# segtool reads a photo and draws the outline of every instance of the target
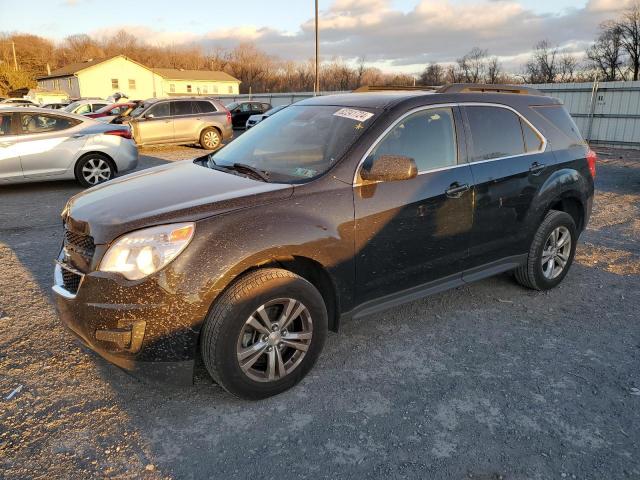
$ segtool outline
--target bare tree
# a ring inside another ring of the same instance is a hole
[[[488,60],[486,70],[486,83],[493,84],[502,82],[502,68],[500,63],[497,57],[493,56]]]
[[[420,76],[420,82],[422,85],[433,86],[441,85],[444,81],[445,72],[443,66],[437,63],[433,63],[431,64],[427,64]]]
[[[558,78],[559,82],[565,83],[574,81],[574,77],[579,64],[578,60],[575,56],[565,52],[559,56],[558,63]]]
[[[622,31],[619,25],[615,22],[606,22],[601,25],[601,32],[596,41],[587,51],[586,54],[592,67],[602,75],[604,81],[613,81],[624,76],[620,68],[624,63],[623,55],[622,36]]]
[[[488,55],[488,50],[474,47],[466,54],[457,60],[458,65],[463,75],[464,81],[468,83],[478,83],[483,81],[487,68],[486,62]]]
[[[558,72],[558,47],[551,47],[549,40],[542,40],[536,44],[533,51],[530,59],[525,66],[525,80],[529,83],[553,83],[556,79]]]
[[[629,61],[632,73],[632,80],[638,80],[640,72],[640,3],[636,3],[626,11],[625,11],[621,19],[617,24],[620,30],[622,46],[629,57]]]

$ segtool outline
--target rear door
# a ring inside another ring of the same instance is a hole
[[[14,128],[19,121],[19,114],[11,112],[2,112],[0,115],[0,181],[15,180],[23,177],[23,173],[21,167],[18,142],[19,136]]]
[[[131,124],[133,128],[135,139],[138,144],[171,143],[174,139],[174,132],[173,134],[174,123],[171,114],[170,102],[165,101],[156,104],[151,107],[139,117],[132,119]]]
[[[415,178],[403,181],[363,184],[360,180],[355,187],[354,196],[356,227],[356,269],[358,302],[365,302],[395,292],[439,281],[460,281],[467,261],[473,215],[473,191],[471,170],[466,161],[461,126],[459,112],[456,107],[427,107],[400,119],[373,148],[360,168],[366,169],[378,155],[401,155],[415,159],[419,173]]]
[[[176,142],[195,141],[199,135],[196,132],[196,127],[199,123],[197,116],[194,112],[194,106],[192,101],[183,100],[181,101],[172,101],[172,114],[174,121],[174,139]]]
[[[21,120],[19,131],[19,149],[22,169],[25,177],[36,177],[60,175],[65,173],[75,159],[79,150],[83,147],[87,139],[82,132],[82,121],[73,118],[60,116],[53,113],[26,112],[19,115]]]
[[[551,151],[545,152],[546,140],[528,121],[514,110],[504,105],[464,105],[471,169],[474,179],[476,196],[469,268],[484,267],[493,262],[498,262],[527,252],[530,234],[527,230],[527,217],[535,195],[552,171],[555,160]]]

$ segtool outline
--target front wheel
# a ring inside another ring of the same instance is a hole
[[[215,381],[229,392],[241,398],[257,400],[278,394],[290,388],[300,381],[310,370],[319,356],[325,341],[327,330],[327,311],[322,297],[316,288],[302,277],[282,269],[268,268],[253,271],[241,277],[232,284],[215,303],[205,322],[201,336],[201,351],[206,368]]]
[[[75,174],[76,178],[81,185],[85,187],[90,187],[109,180],[115,176],[115,166],[109,157],[97,152],[88,154],[81,158],[77,163],[75,169]]]
[[[558,285],[566,276],[574,258],[578,235],[574,220],[568,213],[552,210],[547,213],[536,233],[528,254],[527,263],[515,270],[515,278],[522,285],[537,290],[548,290]]]

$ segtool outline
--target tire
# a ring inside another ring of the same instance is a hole
[[[209,150],[215,150],[219,148],[222,142],[221,133],[215,128],[210,128],[212,127],[204,129],[201,133],[199,142],[202,148]]]
[[[273,268],[266,268],[252,271],[240,277],[215,302],[206,319],[200,338],[201,353],[205,365],[212,378],[228,392],[243,399],[258,400],[278,394],[294,386],[310,371],[320,354],[326,338],[328,325],[327,312],[322,296],[314,286],[302,277],[285,270]],[[277,323],[282,320],[285,309],[289,309],[288,321],[282,321],[283,329],[278,329]],[[263,313],[274,323],[264,322]]]
[[[77,181],[84,187],[91,187],[97,185],[113,178],[116,172],[116,167],[112,160],[106,155],[99,152],[92,152],[81,157],[76,164],[74,171]]]
[[[578,236],[575,222],[569,214],[551,209],[547,214],[537,230],[528,253],[527,262],[515,270],[515,277],[518,283],[528,288],[539,290],[547,290],[555,287],[562,281],[570,269],[575,253]],[[564,236],[568,231],[569,239]],[[564,238],[564,243],[558,247]],[[551,237],[553,232],[556,237]],[[548,261],[552,258],[553,262]]]

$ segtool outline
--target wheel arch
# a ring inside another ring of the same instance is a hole
[[[118,172],[117,164],[111,156],[104,152],[96,150],[91,150],[84,153],[77,158],[73,164],[74,172],[81,161],[88,156],[93,155],[99,155],[103,157],[110,162],[113,169],[115,173],[119,173]]]

